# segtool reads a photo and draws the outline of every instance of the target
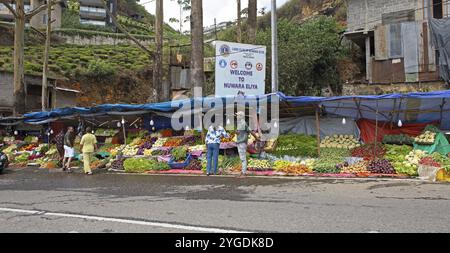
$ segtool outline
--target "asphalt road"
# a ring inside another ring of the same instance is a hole
[[[172,232],[176,233],[197,232],[396,232],[450,232],[450,184],[426,183],[413,180],[384,180],[255,178],[238,179],[231,177],[129,175],[101,173],[89,177],[78,173],[68,174],[56,171],[25,168],[27,169],[10,169],[0,176],[0,232],[144,232]]]

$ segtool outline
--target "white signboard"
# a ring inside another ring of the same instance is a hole
[[[236,96],[240,90],[246,95],[261,95],[265,94],[266,60],[266,47],[264,46],[234,43],[229,42],[217,41],[216,46],[215,82],[215,92],[216,96]]]

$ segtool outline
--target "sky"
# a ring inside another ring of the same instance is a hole
[[[205,27],[210,26],[214,24],[214,18],[216,18],[218,23],[226,21],[232,21],[237,19],[236,10],[236,0],[203,0],[204,24]],[[179,30],[179,23],[169,23],[169,18],[175,18],[179,19],[180,15],[180,9],[178,5],[176,0],[164,0],[164,16],[165,22],[169,24],[177,30]],[[141,2],[150,13],[153,14],[155,13],[155,1],[147,0],[141,0]],[[258,0],[258,10],[266,6],[266,11],[270,11],[271,0]],[[287,2],[289,0],[277,0],[277,6],[279,7]],[[189,22],[185,22],[183,26],[183,31],[189,30],[190,26]],[[247,8],[248,2],[247,0],[242,0],[241,7],[243,9]],[[186,12],[182,15],[185,17],[190,14]]]

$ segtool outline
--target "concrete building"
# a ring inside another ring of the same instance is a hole
[[[26,22],[34,28],[41,29],[46,28],[47,22],[47,13],[45,9],[31,18],[32,19]],[[52,15],[52,19],[56,21],[52,25],[53,28],[57,28],[61,27],[62,14],[62,10],[65,5],[64,1],[63,1],[53,7]],[[4,5],[0,3],[0,21],[10,22],[14,22],[14,18],[13,15]],[[47,1],[43,0],[25,0],[24,8],[26,13],[42,5]],[[15,4],[12,4],[12,7],[15,8]]]
[[[438,51],[431,46],[431,40],[430,31],[427,20],[431,18],[440,19],[450,17],[450,2],[442,0],[347,0],[347,16],[348,26],[345,36],[360,47],[365,58],[366,83],[373,84],[415,83],[440,82],[439,74]]]
[[[57,86],[57,79],[49,79],[48,97],[49,99],[48,104],[50,108],[75,107],[77,95],[81,91],[63,88]],[[0,115],[4,116],[8,116],[12,115],[14,101],[13,98],[13,74],[9,72],[0,72]],[[25,81],[27,93],[27,112],[36,111],[41,111],[42,76],[25,75]]]
[[[103,26],[107,24],[112,24],[112,19],[108,14],[105,8],[102,0],[80,0],[80,22],[83,24],[87,24]],[[108,0],[108,7],[113,15],[117,15],[117,0]]]
[[[83,24],[87,24],[103,26],[108,24],[112,24],[112,21],[104,7],[102,0],[80,0],[80,22]],[[62,1],[53,7],[52,15],[52,19],[55,20],[52,24],[53,29],[61,27],[62,21],[63,10],[66,6],[65,1]],[[28,24],[35,28],[41,29],[46,27],[47,21],[47,17],[46,10],[43,10],[33,17]],[[0,3],[0,21],[10,22],[14,22],[14,18],[12,14],[4,5]],[[46,3],[46,0],[25,0],[25,12],[28,12]],[[113,15],[117,15],[117,0],[108,0],[108,5]],[[14,3],[11,7],[15,8]]]

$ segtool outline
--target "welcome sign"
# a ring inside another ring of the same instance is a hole
[[[236,96],[240,90],[246,94],[244,95],[265,95],[266,57],[266,47],[255,45],[234,43],[221,41],[216,41],[216,55],[215,78],[215,92],[216,96]]]

